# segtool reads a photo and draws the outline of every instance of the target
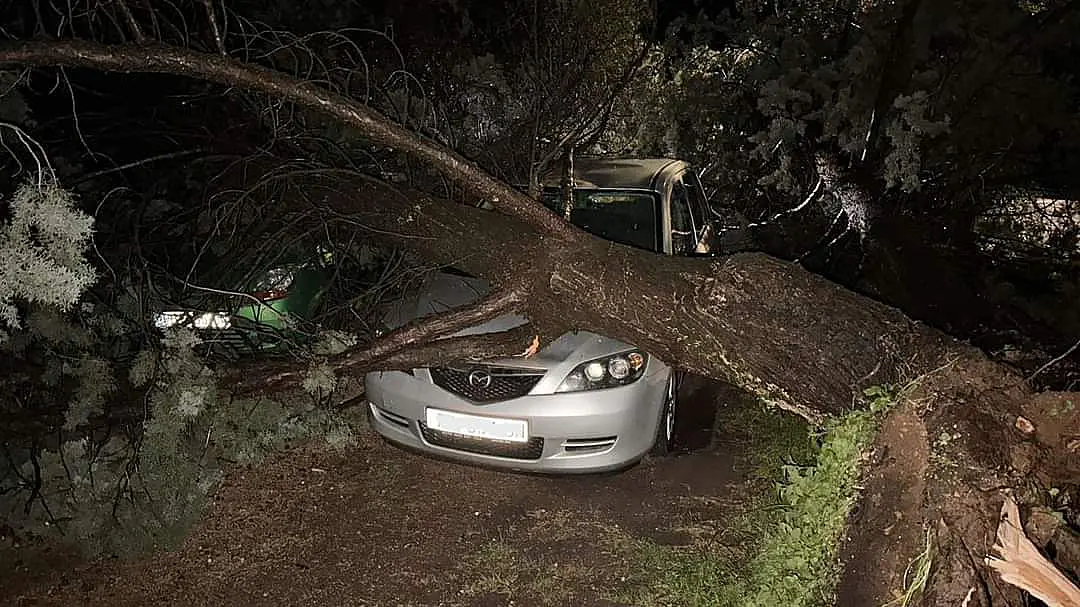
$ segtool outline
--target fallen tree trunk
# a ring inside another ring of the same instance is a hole
[[[510,309],[529,318],[536,332],[550,340],[570,329],[587,329],[636,344],[664,360],[699,374],[731,382],[772,403],[815,422],[851,406],[866,386],[892,383],[927,372],[950,360],[979,353],[881,303],[857,295],[794,264],[754,252],[716,259],[684,258],[659,255],[605,241],[581,232],[554,243],[539,230],[513,217],[432,198],[421,193],[395,190],[341,173],[332,179],[310,180],[299,187],[311,201],[348,216],[376,239],[408,248],[430,260],[458,267],[523,293]],[[358,372],[357,357],[346,352],[331,361],[345,372]]]

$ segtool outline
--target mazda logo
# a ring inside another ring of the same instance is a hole
[[[492,376],[487,370],[478,369],[473,371],[469,374],[467,379],[470,386],[476,388],[488,388],[492,382]]]

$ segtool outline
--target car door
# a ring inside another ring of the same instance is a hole
[[[670,231],[671,253],[675,255],[706,255],[714,252],[715,233],[713,229],[703,191],[693,171],[685,170],[673,180],[670,201]]]

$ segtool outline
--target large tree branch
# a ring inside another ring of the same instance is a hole
[[[475,360],[501,355],[520,354],[526,350],[528,329],[444,339],[440,339],[504,314],[515,311],[527,299],[524,289],[501,289],[469,306],[421,318],[394,330],[363,349],[352,349],[329,359],[327,363],[339,372],[359,374],[377,367],[381,369],[407,368],[437,362]],[[255,369],[241,369],[236,385],[242,390],[260,389],[298,383],[306,371],[306,363],[291,362],[268,365],[261,360]]]
[[[530,325],[523,325],[507,331],[452,337],[411,345],[379,359],[368,354],[368,350],[355,351],[347,367],[337,367],[338,372],[353,376],[358,376],[371,371],[403,370],[458,363],[471,363],[520,355],[536,337]],[[307,371],[307,364],[302,362],[285,362],[269,365],[264,361],[250,366],[242,366],[230,373],[230,383],[239,394],[299,385]]]
[[[726,379],[783,408],[817,423],[825,412],[843,411],[867,384],[894,382],[899,367],[916,350],[911,343],[925,340],[924,328],[869,300],[865,300],[795,266],[755,254],[738,255],[719,263],[655,255],[588,237],[571,248],[553,251],[541,244],[538,232],[513,218],[461,205],[456,206],[412,192],[338,173],[332,178],[303,180],[295,190],[341,213],[342,221],[353,222],[373,236],[410,249],[430,260],[455,265],[505,286],[521,285],[531,296],[519,306],[541,335],[554,336],[571,329],[587,329],[643,348],[665,361],[714,378]]]
[[[131,45],[106,45],[77,41],[23,42],[0,47],[0,67],[70,67],[129,73],[161,73],[196,78],[232,87],[263,93],[321,112],[357,129],[374,143],[407,152],[441,170],[475,194],[488,200],[501,212],[515,216],[551,235],[571,237],[576,230],[540,204],[496,179],[477,165],[449,149],[398,125],[377,111],[352,99],[285,74],[223,56],[218,56],[157,44]]]
[[[513,283],[531,291],[546,281],[547,273],[543,271],[543,257],[550,248],[542,243],[542,234],[533,227],[515,218],[475,207],[453,203],[401,185],[390,184],[350,171],[320,171],[300,176],[277,174],[272,179],[287,179],[293,182],[291,190],[311,204],[327,210],[332,219],[353,226],[375,240],[390,246],[407,248],[430,262],[452,266],[500,284]]]
[[[493,293],[472,305],[419,319],[394,330],[365,350],[347,352],[332,361],[338,368],[346,369],[368,361],[386,358],[411,346],[416,346],[464,330],[501,315],[515,311],[526,299],[524,289],[505,289]]]
[[[406,370],[438,364],[465,363],[474,363],[487,360],[520,356],[529,349],[537,335],[531,325],[526,324],[506,331],[451,337],[414,345],[381,359],[361,359],[358,355],[352,365],[347,368],[348,372],[355,374],[372,370]]]

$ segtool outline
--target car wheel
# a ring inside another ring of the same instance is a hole
[[[655,441],[651,452],[652,456],[664,456],[669,454],[673,449],[677,418],[677,407],[678,395],[682,374],[673,369],[670,374],[665,393],[665,400],[658,426]]]

